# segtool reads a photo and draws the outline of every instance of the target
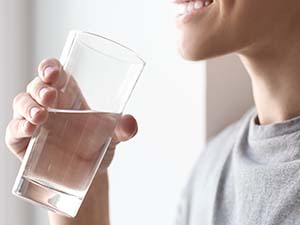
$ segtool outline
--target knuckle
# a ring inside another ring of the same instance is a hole
[[[12,120],[9,124],[8,126],[7,135],[8,133],[10,137],[16,136],[14,135],[18,133],[16,132],[20,132],[18,131],[19,129],[19,122],[18,124],[17,120]]]
[[[39,106],[31,96],[29,93],[24,93],[16,97],[16,98],[14,106],[14,111],[17,112],[23,116],[27,118],[30,118],[30,110],[34,107],[40,108]]]
[[[31,92],[31,91],[36,85],[38,78],[39,77],[36,77],[27,85],[26,90],[27,93]]]
[[[26,94],[27,93],[22,92],[18,94],[17,94],[13,100],[13,104],[14,106],[18,105],[21,100],[23,99]]]
[[[27,84],[26,88],[26,92],[29,92],[31,88],[33,80]]]
[[[24,127],[23,129],[24,122],[20,120],[19,120],[15,122],[15,132],[19,138],[22,134],[23,132],[24,134]]]

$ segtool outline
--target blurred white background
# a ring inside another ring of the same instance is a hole
[[[0,162],[0,225],[48,225],[46,211],[15,198],[10,192],[20,163],[7,151],[4,142],[4,132],[12,112],[11,105],[13,97],[20,91],[24,90],[26,85],[37,73],[37,66],[42,59],[48,57],[59,57],[69,30],[80,29],[100,34],[120,42],[137,51],[147,62],[146,68],[129,102],[125,112],[133,115],[137,118],[139,125],[138,135],[128,143],[122,143],[118,148],[117,154],[110,169],[110,178],[111,220],[113,225],[126,224],[138,225],[171,224],[175,216],[178,199],[192,166],[203,147],[207,139],[238,118],[252,105],[250,82],[244,69],[235,56],[229,56],[204,62],[193,63],[184,61],[178,54],[176,48],[176,30],[170,1],[131,0],[127,1],[66,0],[62,1],[54,0],[12,0],[8,1],[0,0],[0,106],[1,141]]]

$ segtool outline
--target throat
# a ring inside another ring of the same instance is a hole
[[[254,99],[259,119],[260,124],[263,125],[283,122],[283,121],[291,119],[300,115],[300,65],[299,61],[300,57],[300,52],[294,49],[293,43],[288,43],[293,47],[280,48],[270,43],[273,47],[269,46],[268,49],[257,47],[256,52],[260,53],[253,55],[239,55],[241,60],[249,74],[251,80]]]

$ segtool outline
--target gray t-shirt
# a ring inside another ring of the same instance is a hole
[[[283,122],[270,125],[258,125],[256,109],[254,108],[248,112],[237,122],[229,126],[207,143],[206,147],[195,165],[192,175],[185,189],[180,204],[175,225],[291,225],[300,224],[300,116]]]

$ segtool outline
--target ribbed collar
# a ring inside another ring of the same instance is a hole
[[[280,163],[290,161],[296,160],[300,159],[300,116],[278,123],[266,125],[258,125],[258,116],[255,107],[250,114],[249,126],[248,133],[248,142],[249,148],[247,151],[248,155],[254,160],[261,163],[266,164]]]

